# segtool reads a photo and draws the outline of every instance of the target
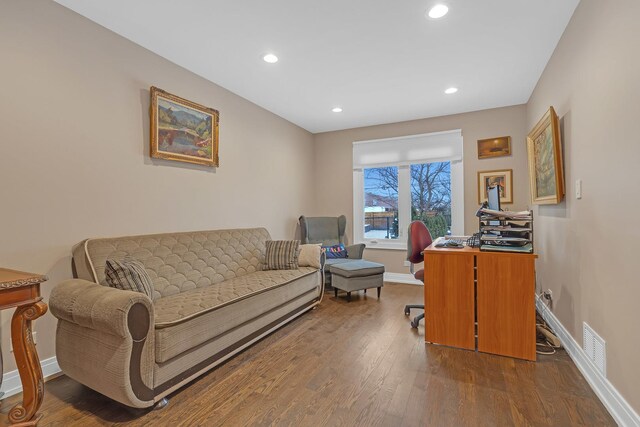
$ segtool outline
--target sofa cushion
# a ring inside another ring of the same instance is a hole
[[[214,338],[192,348],[162,363],[155,363],[153,374],[154,385],[159,390],[164,389],[169,381],[182,377],[183,378],[195,369],[204,368],[212,363],[219,363],[226,358],[226,353],[231,350],[235,350],[240,346],[244,346],[255,337],[265,333],[265,328],[273,328],[275,323],[281,323],[284,317],[291,319],[292,313],[309,304],[318,298],[317,288],[312,290],[277,307]],[[313,280],[318,281],[319,277],[310,275],[297,280],[302,281]],[[251,299],[240,301],[237,309],[242,310],[245,305],[249,303]],[[236,308],[230,305],[230,309]]]
[[[122,261],[112,260],[110,259],[106,260],[106,267],[105,269],[106,281],[110,287],[122,290],[126,290],[143,293],[152,299],[154,295],[153,288],[153,284],[149,276],[145,270],[142,264],[126,256]]]
[[[325,266],[324,268],[326,272],[330,269],[326,268],[331,265],[342,264],[355,261],[355,260],[348,258],[327,258],[327,259],[324,264]]]
[[[305,244],[300,246],[300,252],[298,262],[300,267],[307,266],[316,268],[320,269],[322,267],[321,262],[322,251],[321,244]]]
[[[155,298],[165,297],[217,283],[261,270],[264,264],[265,242],[271,238],[265,228],[253,228],[251,229],[239,229],[189,232],[109,238],[89,239],[83,245],[88,269],[81,265],[80,271],[89,270],[93,277],[87,279],[106,285],[104,270],[107,258],[118,259],[130,256],[143,264],[153,283]]]
[[[200,289],[196,289],[160,299],[154,302],[156,332],[155,337],[156,361],[161,364],[178,355],[281,305],[294,298],[318,287],[319,281],[316,275],[320,274],[318,270],[310,267],[304,267],[297,270],[272,270],[253,273]]]
[[[299,245],[299,240],[268,240],[266,243],[265,268],[267,270],[287,270],[298,269]]]

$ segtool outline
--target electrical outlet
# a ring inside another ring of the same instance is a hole
[[[33,332],[32,330],[32,337],[34,345],[37,345],[37,332]],[[14,350],[13,349],[12,343],[11,342],[10,351],[12,354]]]

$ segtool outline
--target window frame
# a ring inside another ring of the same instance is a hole
[[[464,235],[464,175],[463,160],[440,159],[417,159],[409,164],[397,164],[371,165],[371,168],[392,166],[398,168],[398,239],[365,238],[364,233],[364,220],[365,216],[364,209],[365,202],[364,179],[364,168],[353,168],[353,242],[358,243],[364,243],[368,249],[407,250],[407,232],[411,219],[411,165],[446,161],[450,162],[451,184],[451,231],[452,235]],[[462,137],[459,144],[463,144]]]

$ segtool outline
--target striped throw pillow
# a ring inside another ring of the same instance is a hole
[[[105,273],[105,277],[107,284],[111,287],[123,290],[128,290],[143,293],[153,300],[153,295],[154,289],[152,281],[144,267],[141,263],[131,258],[125,257],[122,261],[112,260],[110,259],[106,260]]]
[[[299,240],[270,240],[266,242],[266,256],[265,258],[266,270],[287,270],[298,269],[299,245]]]

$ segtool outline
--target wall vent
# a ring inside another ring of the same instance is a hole
[[[583,348],[587,356],[599,371],[606,377],[606,342],[585,322],[583,322]]]

